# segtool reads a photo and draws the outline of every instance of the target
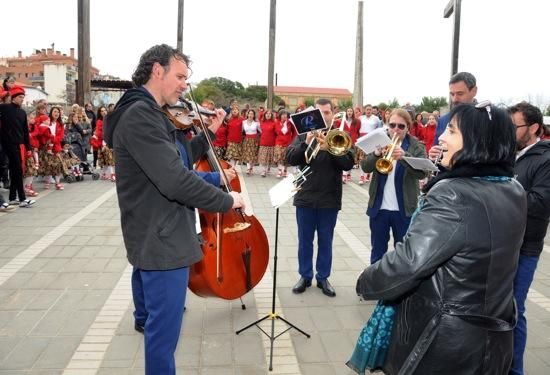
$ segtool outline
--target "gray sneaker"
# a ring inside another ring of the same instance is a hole
[[[10,200],[9,203],[10,206],[19,205],[20,203],[20,201],[18,200]]]
[[[10,206],[8,203],[4,203],[0,205],[0,212],[10,212],[14,210],[15,210],[15,208],[14,206]]]
[[[19,207],[30,207],[36,203],[36,201],[35,200],[27,199],[19,202]]]

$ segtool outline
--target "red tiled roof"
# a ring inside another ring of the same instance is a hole
[[[307,94],[318,94],[323,93],[321,94],[344,95],[353,95],[350,91],[346,89],[330,88],[303,87],[287,86],[274,86],[274,93],[284,93]]]

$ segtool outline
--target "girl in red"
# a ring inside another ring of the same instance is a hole
[[[245,135],[242,145],[242,161],[247,164],[247,175],[253,175],[253,166],[257,161],[258,157],[259,137],[259,133],[261,132],[260,125],[258,121],[256,121],[256,112],[250,108],[247,113],[247,118],[242,123],[242,128]]]
[[[33,190],[32,184],[34,176],[36,176],[38,168],[39,163],[38,154],[39,143],[38,138],[38,127],[35,122],[35,117],[34,113],[29,113],[27,116],[27,120],[29,131],[29,143],[31,147],[31,150],[27,150],[26,160],[25,164],[24,175],[24,187],[26,196],[35,197],[39,194]]]
[[[215,152],[219,159],[224,159],[225,161],[225,157],[227,146],[227,141],[228,127],[226,121],[224,121],[215,134],[215,138],[212,143]]]
[[[260,123],[260,144],[258,154],[258,162],[262,169],[261,176],[264,177],[270,173],[270,168],[273,163],[276,134],[275,130],[276,124],[272,110],[268,109],[264,113]]]
[[[409,134],[415,137],[422,142],[424,142],[424,126],[422,122],[422,114],[418,113],[415,117],[415,121],[413,122],[409,131]]]
[[[235,166],[237,165],[237,162],[241,160],[243,135],[243,129],[242,125],[243,121],[242,117],[239,116],[239,106],[233,106],[231,110],[230,116],[227,122],[227,147],[225,155],[226,160],[227,160]]]
[[[103,128],[104,118],[107,114],[107,109],[104,105],[98,108],[96,120],[96,128],[93,136],[91,142],[94,148],[98,150],[98,163],[101,170],[101,178],[104,180],[109,180],[115,182],[116,180],[114,165],[114,156],[112,150],[108,148],[103,139]]]
[[[359,119],[355,117],[355,113],[354,109],[350,107],[346,109],[346,117],[344,121],[344,125],[343,130],[350,135],[352,140],[352,144],[355,145],[356,141],[359,136],[359,132],[361,125],[361,123]],[[351,170],[343,171],[342,182],[345,183],[352,180],[351,175]]]
[[[437,122],[435,116],[430,114],[428,122],[425,127],[423,131],[423,137],[422,141],[424,142],[426,149],[427,154],[434,142],[435,135],[437,126]]]
[[[64,186],[60,182],[63,171],[63,163],[60,154],[62,150],[61,142],[64,136],[64,126],[61,120],[61,109],[55,106],[51,108],[48,120],[43,118],[43,116],[39,116],[35,122],[39,125],[38,136],[40,146],[39,153],[39,163],[40,165],[39,174],[45,177],[44,188],[49,190],[50,184],[50,175],[54,178],[56,190],[63,190]]]
[[[289,119],[289,113],[285,110],[280,110],[278,114],[279,119],[276,123],[275,131],[276,135],[274,153],[274,161],[278,166],[277,178],[286,177],[288,164],[285,157],[287,147],[291,144],[296,134],[294,126]]]

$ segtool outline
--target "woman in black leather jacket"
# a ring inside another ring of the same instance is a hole
[[[451,120],[440,140],[445,151],[442,163],[448,170],[433,178],[426,187],[402,243],[398,243],[395,251],[390,251],[378,262],[368,267],[357,280],[357,293],[369,300],[382,300],[395,306],[396,312],[388,355],[383,370],[388,374],[507,374],[512,358],[513,328],[515,324],[515,306],[513,300],[513,280],[526,222],[526,198],[522,186],[512,177],[515,158],[515,128],[509,116],[502,110],[490,105],[465,105],[455,107],[451,113]]]

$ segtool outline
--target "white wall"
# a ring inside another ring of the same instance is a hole
[[[48,100],[48,95],[43,91],[33,87],[25,87],[25,94],[24,105],[28,107],[33,106],[33,102],[40,100],[40,99],[44,99]]]
[[[66,94],[67,76],[67,66],[60,64],[55,64],[44,64],[44,89],[48,94],[48,102],[53,103],[65,103],[66,99],[65,94]]]

